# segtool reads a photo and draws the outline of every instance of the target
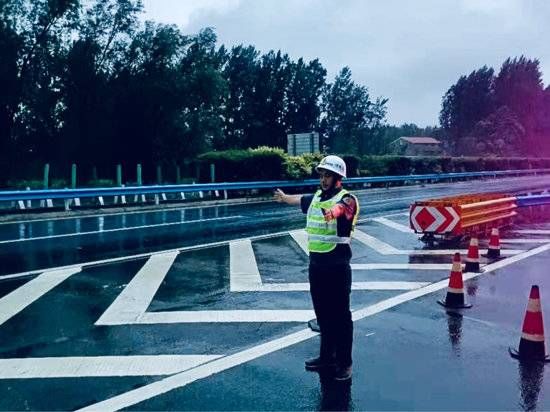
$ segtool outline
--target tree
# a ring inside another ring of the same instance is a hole
[[[291,79],[288,87],[287,106],[285,124],[288,133],[298,133],[311,131],[319,128],[319,124],[321,111],[320,102],[322,93],[325,86],[326,70],[321,64],[317,58],[306,65],[301,57],[296,63],[292,63],[291,68]]]
[[[0,141],[8,153],[7,158],[12,160],[12,168],[18,166],[13,160],[22,155],[29,157],[41,156],[48,158],[54,150],[56,137],[60,128],[59,119],[60,108],[58,103],[60,86],[59,81],[61,66],[60,58],[78,15],[79,0],[5,0],[0,7],[0,24],[2,56],[1,70],[6,77],[1,79],[6,82],[3,89],[2,108],[0,112]]]
[[[291,79],[291,61],[287,54],[271,51],[262,56],[260,64],[257,68],[257,74],[254,89],[252,110],[253,118],[246,133],[247,137],[247,147],[269,146],[282,148],[286,146],[286,129],[285,120],[287,109],[287,89]]]
[[[117,128],[120,123],[115,121],[117,101],[121,94],[113,94],[118,77],[129,62],[127,51],[130,45],[130,39],[135,35],[138,25],[138,16],[142,9],[141,0],[97,0],[85,9],[78,23],[78,38],[73,41],[65,57],[62,89],[63,121],[61,153],[67,162],[69,160],[86,166],[116,163],[125,157],[125,152],[121,145],[128,143],[124,137],[118,134]],[[135,146],[131,144],[127,148],[132,152]]]
[[[260,53],[252,46],[245,47],[241,45],[232,48],[222,71],[223,75],[227,82],[228,91],[225,103],[224,118],[224,137],[214,145],[218,149],[234,148],[247,148],[247,134],[253,121],[253,108],[255,104],[255,86],[257,83],[259,61],[258,60]]]
[[[486,118],[478,122],[470,134],[464,138],[464,154],[471,155],[502,156],[518,156],[527,154],[527,148],[524,144],[525,140],[525,129],[519,120],[517,115],[506,106],[502,106]]]
[[[494,69],[483,66],[482,68],[472,72],[467,76],[461,76],[455,85],[450,87],[443,97],[442,108],[440,114],[440,124],[448,138],[448,149],[455,153],[460,153],[467,148],[461,140],[470,133],[476,123],[485,118],[493,111],[494,107],[493,89],[494,87]]]
[[[530,154],[536,154],[540,152],[541,145],[536,133],[539,114],[543,103],[543,88],[542,75],[539,68],[539,62],[537,59],[531,60],[521,55],[521,57],[512,59],[508,58],[503,64],[498,75],[495,80],[495,99],[497,107],[506,107],[517,115],[519,121],[525,129],[525,136],[526,140],[523,144],[530,149]]]
[[[366,87],[355,84],[351,78],[351,70],[345,66],[336,77],[334,83],[327,85],[324,91],[322,107],[324,111],[323,128],[330,151],[341,153],[367,153],[371,139],[379,137],[377,132],[385,120],[387,99],[378,98],[373,103]]]

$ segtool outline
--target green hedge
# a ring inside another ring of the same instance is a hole
[[[282,149],[264,147],[256,149],[220,151],[205,153],[199,157],[200,175],[200,181],[204,182],[210,179],[209,164],[216,164],[216,182],[266,180],[299,180],[317,177],[315,167],[324,155],[320,154],[309,154],[298,156],[287,156]],[[462,172],[473,172],[489,170],[527,169],[534,168],[550,168],[550,158],[491,158],[469,157],[411,157],[390,155],[386,156],[365,156],[361,157],[343,154],[342,156],[346,163],[349,177],[421,174]]]
[[[206,182],[210,180],[209,164],[215,164],[215,177],[217,182],[224,182],[254,180],[279,180],[285,175],[286,171],[284,166],[285,162],[285,155],[283,150],[276,148],[261,147],[256,149],[219,151],[206,153],[198,156],[200,171],[199,181]]]

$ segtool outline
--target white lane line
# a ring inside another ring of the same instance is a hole
[[[297,230],[293,231],[288,232],[292,238],[300,247],[304,252],[307,255],[309,255],[308,244],[308,239],[307,232],[304,230]]]
[[[244,217],[238,214],[238,216],[204,219],[164,223],[152,225],[147,225],[119,228],[83,232],[44,236],[28,238],[22,238],[0,241],[1,244],[32,241],[50,239],[72,237],[96,234],[110,233],[124,231],[170,226],[192,224],[196,223],[236,219]]]
[[[172,252],[149,257],[150,258],[97,321],[95,325],[118,325],[122,324],[135,323],[138,319],[146,310],[150,304],[155,294],[176,258],[178,254],[177,252]]]
[[[1,325],[20,312],[32,303],[74,274],[81,272],[81,267],[71,269],[51,271],[40,275],[26,283],[0,299],[0,325]]]
[[[376,217],[378,218],[373,218],[372,221],[374,221],[384,225],[401,232],[414,235],[414,231],[410,228],[407,226],[393,221],[384,217]]]
[[[84,267],[90,267],[139,259],[172,252],[183,252],[197,250],[228,245],[230,241],[226,240],[196,245],[186,247],[132,255],[114,258],[92,261],[52,268],[43,268],[14,274],[0,275],[0,280],[30,276],[55,270],[66,270]],[[451,255],[457,252],[462,254],[466,254],[467,250],[399,250],[390,245],[382,242],[372,236],[368,235],[370,239],[373,239],[373,245],[384,245],[389,247],[378,251],[380,253],[384,255]],[[252,241],[270,239],[289,235],[288,231],[269,234],[253,236],[252,237],[236,239],[232,241],[248,240]],[[501,255],[508,256],[515,255],[525,251],[523,250],[511,250],[501,249]],[[480,253],[484,254],[487,253],[487,249],[481,249]],[[307,236],[305,230],[300,230]]]
[[[122,212],[118,212],[98,214],[86,214],[74,216],[69,216],[35,219],[11,221],[4,221],[0,222],[0,226],[4,225],[26,223],[33,223],[53,221],[68,220],[91,219],[95,218],[117,216],[125,215],[162,213],[189,210],[194,210],[198,209],[203,210],[215,208],[228,207],[257,204],[270,202],[272,200],[261,200],[259,201],[248,201],[231,203],[197,206],[190,206],[183,204],[181,206],[168,208],[161,208],[145,210],[137,210]],[[133,207],[128,205],[125,207]]]
[[[177,388],[183,387],[189,384],[266,355],[302,342],[318,335],[308,328],[259,345],[213,361],[195,368],[129,391],[81,409],[81,411],[114,411],[124,409]],[[352,314],[354,321],[360,320],[414,299],[446,288],[449,280],[443,280],[420,289],[407,292],[378,303],[356,311]],[[507,266],[527,258],[550,250],[550,245],[544,245],[539,247],[486,266],[481,273],[467,273],[463,275],[465,280],[471,279]]]
[[[389,214],[387,214],[380,217],[386,217],[386,218],[390,217],[403,216],[409,216],[410,211],[405,211],[407,212],[401,212]]]
[[[169,375],[187,370],[221,357],[221,355],[153,355],[151,356],[111,356],[89,357],[57,357],[0,359],[0,379],[20,379],[53,378],[107,377],[132,376],[154,376]]]
[[[308,328],[283,337],[265,343],[237,353],[232,355],[226,356],[185,372],[180,373],[160,380],[148,385],[143,386],[101,402],[96,403],[79,410],[82,411],[117,411],[136,404],[172,390],[223,371],[240,365],[244,363],[304,341],[318,335]]]
[[[63,270],[72,269],[78,267],[89,267],[133,260],[169,253],[177,252],[179,253],[188,251],[199,250],[228,245],[231,241],[248,240],[264,240],[288,235],[288,231],[260,235],[244,238],[220,241],[196,245],[173,249],[138,254],[101,260],[84,262],[76,264],[53,268],[45,268],[22,272],[15,274],[4,275],[0,276],[0,280],[7,278],[15,278],[33,275],[43,272],[49,272],[53,270]]]
[[[505,244],[539,244],[550,243],[550,239],[537,239],[531,238],[533,239],[500,239],[500,243]]]
[[[306,322],[316,317],[313,310],[214,310],[210,311],[183,311],[161,312],[145,312],[134,324],[160,324],[183,323],[233,323],[274,322]]]
[[[417,282],[395,281],[370,281],[368,282],[352,282],[352,290],[409,290],[421,288],[429,284],[429,282]],[[304,292],[310,290],[309,283],[271,283],[269,284],[265,284],[257,291],[266,292]]]
[[[400,251],[399,255],[420,256],[429,255],[427,256],[436,255],[452,255],[455,253],[459,253],[462,255],[466,255],[468,251],[465,249],[442,249],[440,250],[404,250]],[[505,249],[501,249],[501,255],[506,256],[513,256],[525,252],[525,250]],[[487,249],[479,249],[479,254],[483,255],[487,254]]]
[[[379,253],[383,255],[410,255],[408,256],[452,255],[457,252],[462,254],[466,254],[468,250],[460,249],[445,249],[423,250],[400,250],[360,230],[356,229],[353,234],[353,238]],[[500,251],[502,255],[515,255],[524,251],[522,250],[508,250],[504,249]],[[478,253],[487,254],[487,249],[480,249]]]
[[[404,263],[368,263],[366,264],[352,264],[351,266],[353,270],[449,270],[452,268],[452,264],[426,264]]]
[[[353,234],[353,238],[373,249],[379,253],[384,254],[398,254],[401,252],[391,245],[381,241],[378,239],[358,229],[356,229]]]
[[[410,200],[414,200],[418,199],[418,196],[405,196],[407,197],[388,198],[371,201],[363,202],[361,202],[361,206],[363,207],[366,205],[377,205],[386,203],[390,203],[396,201]]]
[[[243,240],[239,241],[230,242],[229,246],[230,252],[230,291],[238,291],[252,289],[260,287],[262,282],[252,246],[251,240]]]
[[[550,230],[534,229],[530,230],[515,230],[513,231],[514,233],[532,235],[550,235]]]

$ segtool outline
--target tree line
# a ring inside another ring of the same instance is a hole
[[[345,66],[331,81],[319,60],[292,59],[282,51],[261,52],[252,45],[239,45],[229,49],[218,44],[215,31],[208,27],[195,34],[185,34],[176,26],[142,21],[143,6],[140,0],[1,0],[0,8],[0,179],[19,175],[22,170],[48,162],[65,166],[76,162],[83,170],[92,165],[111,168],[118,163],[133,169],[136,163],[144,164],[144,170],[154,170],[154,165],[177,165],[212,150],[241,149],[266,146],[285,148],[287,133],[319,131],[326,150],[343,154],[387,154],[389,143],[402,136],[432,136],[442,140],[448,153],[454,155],[520,156],[550,154],[550,87],[544,88],[538,60],[523,57],[506,59],[498,73],[486,66],[460,77],[443,96],[439,126],[421,128],[412,123],[394,127],[386,122],[387,98],[371,96],[367,87],[356,83],[349,68]],[[39,175],[38,167],[31,174]]]
[[[506,59],[496,75],[493,68],[485,66],[459,78],[457,82],[448,89],[443,98],[440,120],[443,134],[450,151],[457,154],[500,156],[540,156],[550,154],[550,86],[544,88],[539,60],[522,56]]]
[[[337,152],[368,153],[372,141],[379,137],[385,121],[387,99],[371,97],[367,88],[354,82],[349,68],[344,67],[331,82],[327,81],[327,71],[318,60],[292,59],[280,50],[262,53],[253,46],[240,45],[228,49],[218,45],[214,29],[207,28],[194,35],[184,34],[177,26],[141,21],[140,16],[143,11],[141,0],[3,0],[0,5],[0,167],[14,173],[26,164],[45,162],[82,165],[145,164],[178,164],[205,151],[265,146],[286,147],[286,133],[320,131],[328,148]]]

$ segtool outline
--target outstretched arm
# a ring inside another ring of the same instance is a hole
[[[274,200],[280,203],[284,203],[292,205],[300,205],[302,195],[291,195],[285,194],[282,190],[278,189],[274,192]]]

